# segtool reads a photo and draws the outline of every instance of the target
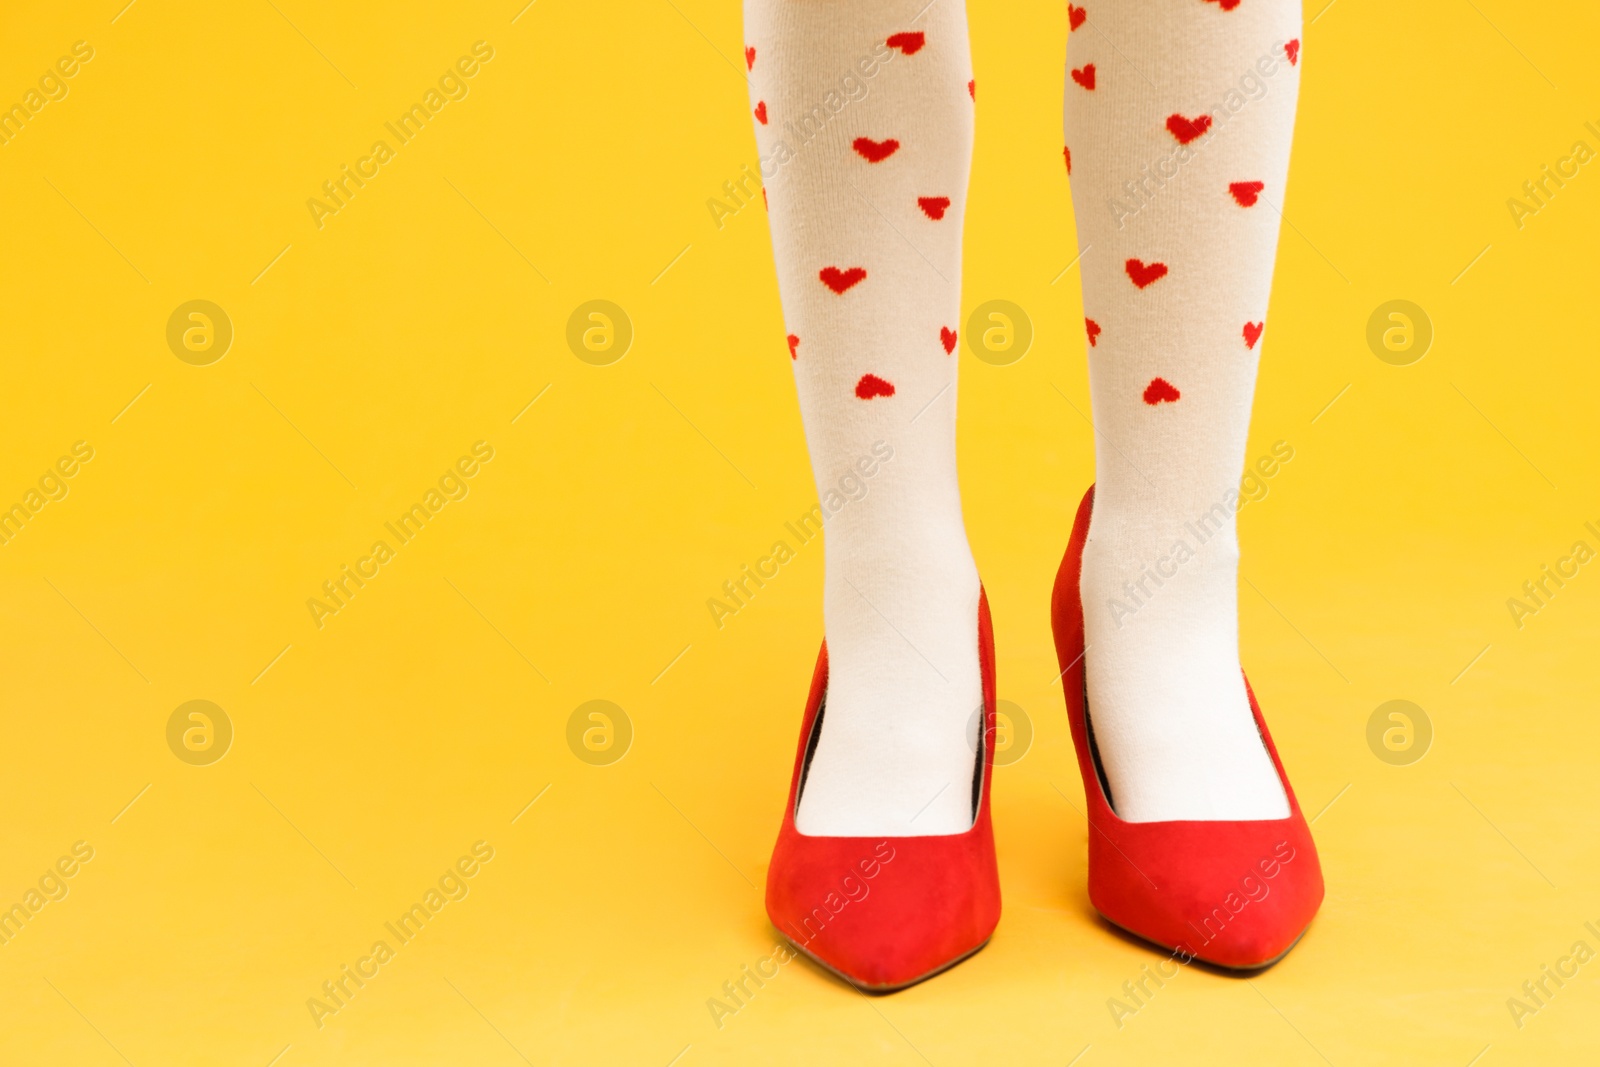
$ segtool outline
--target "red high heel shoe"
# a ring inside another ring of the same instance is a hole
[[[972,828],[959,834],[909,837],[829,837],[800,835],[795,828],[795,815],[823,717],[828,675],[826,644],[819,656],[803,721],[787,806],[767,877],[766,907],[774,926],[802,953],[863,991],[887,993],[915,984],[957,964],[986,946],[1000,916],[1000,892],[990,813],[995,717],[995,678],[992,627],[986,598],[980,589],[978,636],[985,720],[972,786],[976,814]]]
[[[1052,600],[1053,628],[1073,738],[1086,797],[1089,831],[1088,888],[1092,905],[1110,922],[1181,957],[1183,963],[1194,957],[1220,967],[1250,971],[1275,963],[1300,940],[1323,899],[1324,886],[1316,848],[1247,679],[1251,711],[1289,802],[1290,816],[1279,820],[1126,822],[1113,811],[1093,734],[1086,689],[1084,624],[1079,584],[1094,495],[1092,486],[1080,505],[1067,551],[1059,569]]]

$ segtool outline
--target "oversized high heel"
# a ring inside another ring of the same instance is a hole
[[[1092,486],[1080,504],[1068,548],[1058,571],[1052,599],[1053,628],[1072,734],[1085,792],[1089,830],[1088,891],[1093,906],[1111,923],[1175,953],[1183,963],[1194,957],[1223,968],[1253,970],[1275,963],[1301,939],[1324,897],[1324,883],[1314,843],[1247,679],[1245,685],[1255,722],[1291,808],[1289,816],[1280,820],[1126,822],[1111,807],[1110,789],[1098,757],[1086,687],[1084,623],[1080,587],[1083,554],[1088,535],[1094,492]]]
[[[990,812],[995,716],[995,681],[992,627],[987,601],[980,588],[978,639],[985,721],[972,783],[975,817],[971,828],[959,834],[909,837],[833,837],[800,835],[794,820],[824,716],[828,674],[826,644],[819,654],[804,718],[784,818],[767,876],[766,907],[773,924],[800,952],[861,990],[880,994],[905,988],[950,968],[985,947],[999,920],[1000,892]]]

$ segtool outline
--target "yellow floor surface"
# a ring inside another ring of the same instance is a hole
[[[1241,515],[1243,655],[1321,848],[1329,895],[1307,938],[1283,963],[1250,979],[1191,969],[1134,1003],[1123,988],[1161,957],[1097,920],[1084,894],[1085,821],[1048,631],[1048,588],[1093,464],[1076,248],[1059,138],[1066,12],[1059,2],[971,4],[978,119],[964,307],[1008,299],[1032,322],[1031,350],[1005,366],[962,352],[960,443],[968,526],[996,619],[999,691],[1028,750],[996,772],[994,811],[1006,912],[990,947],[948,974],[891,998],[868,999],[798,960],[729,1014],[708,1004],[775,944],[760,898],[820,629],[821,545],[810,543],[720,628],[706,605],[814,503],[762,208],[708,209],[754,160],[736,2],[358,4],[102,2],[8,6],[0,18],[0,103],[18,102],[1,147],[0,506],[24,509],[0,545],[0,909],[0,1063],[86,1065],[736,1064],[1542,1064],[1592,1062],[1600,1035],[1600,683],[1600,501],[1595,246],[1600,229],[1600,18],[1592,4],[1346,0],[1306,7],[1299,120],[1250,454],[1287,442],[1295,453]],[[1368,320],[1392,300],[1410,301],[1432,327],[1427,352],[1377,358]],[[613,339],[569,346],[569,321],[592,300],[612,302]],[[419,102],[425,127],[389,130]],[[426,524],[390,530],[419,503]]]

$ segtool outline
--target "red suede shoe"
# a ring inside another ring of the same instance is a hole
[[[831,837],[799,835],[794,817],[824,715],[828,673],[826,644],[819,655],[803,722],[785,815],[767,876],[766,907],[773,924],[800,952],[865,992],[885,993],[905,988],[951,967],[985,947],[1000,917],[1000,892],[990,813],[995,717],[995,678],[992,628],[986,597],[980,592],[978,631],[985,723],[971,788],[976,812],[973,827],[959,834],[911,837]]]
[[[1194,957],[1223,968],[1253,970],[1275,963],[1300,940],[1322,901],[1324,886],[1316,848],[1247,679],[1246,688],[1258,729],[1279,776],[1291,810],[1287,819],[1260,821],[1174,821],[1131,823],[1118,818],[1108,798],[1109,787],[1099,763],[1086,691],[1084,623],[1079,583],[1094,494],[1092,486],[1080,505],[1067,551],[1059,569],[1052,600],[1053,628],[1071,728],[1086,797],[1089,832],[1088,886],[1091,903],[1109,922],[1173,952],[1185,963]]]

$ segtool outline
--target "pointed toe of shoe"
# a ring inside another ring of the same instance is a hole
[[[799,838],[794,849],[779,849],[768,877],[767,910],[774,925],[797,949],[863,989],[886,992],[902,988],[938,973],[980,949],[989,939],[999,919],[999,892],[992,845],[977,839],[988,835],[970,830],[967,834],[924,838]]]
[[[1122,824],[1119,840],[1091,842],[1089,884],[1092,903],[1111,922],[1144,939],[1175,951],[1185,962],[1192,957],[1230,969],[1256,969],[1277,961],[1300,939],[1321,904],[1324,889],[1318,856],[1303,819],[1297,810],[1287,819],[1256,822],[1181,822]]]

